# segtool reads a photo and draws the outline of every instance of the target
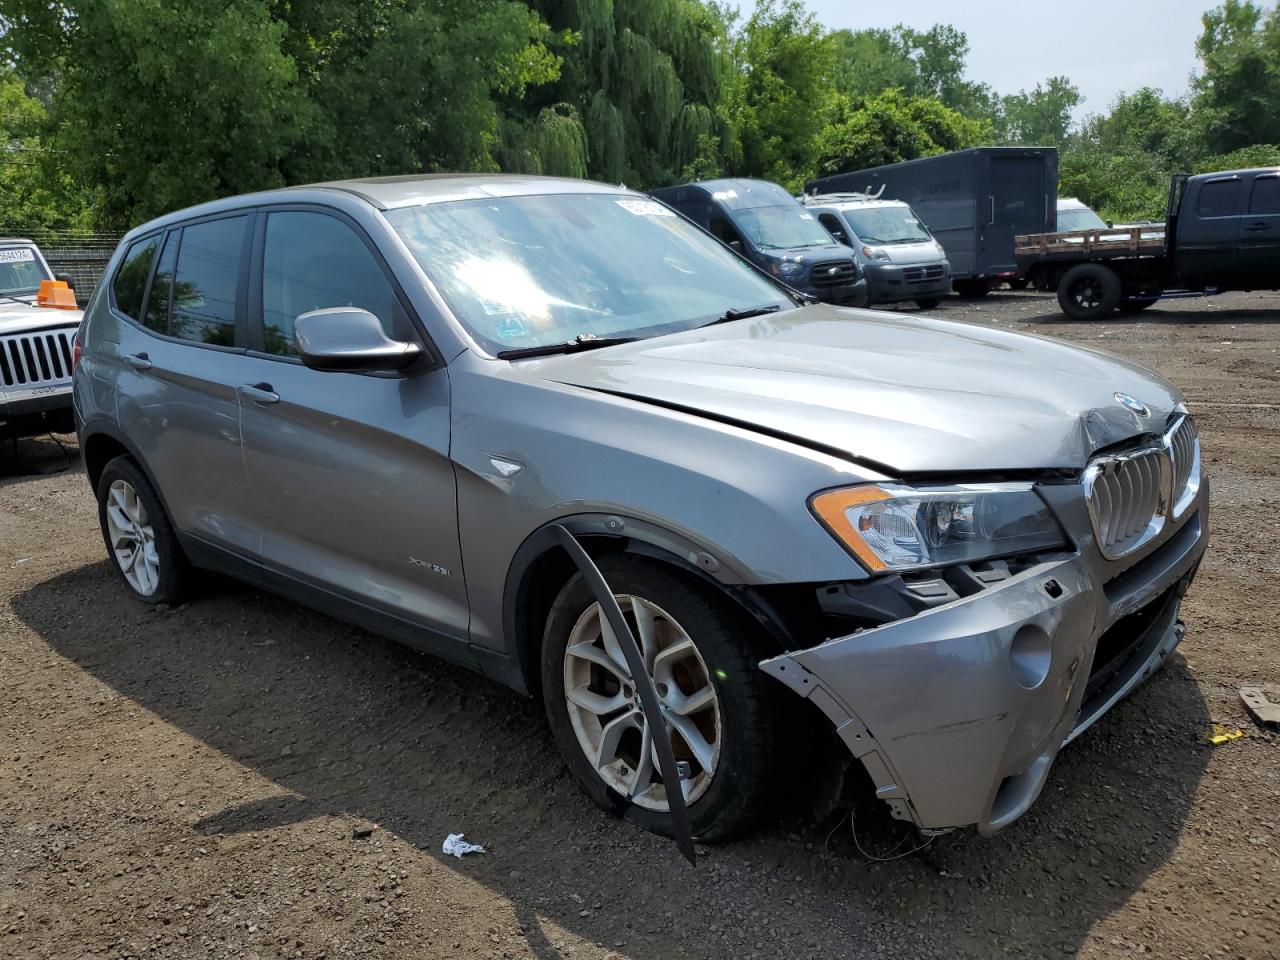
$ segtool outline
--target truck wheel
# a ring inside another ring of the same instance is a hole
[[[1126,300],[1121,302],[1118,307],[1119,311],[1123,314],[1135,314],[1147,309],[1159,302],[1159,298],[1154,299],[1140,300]]]
[[[1016,278],[1006,282],[1010,290],[1018,291],[1025,290],[1029,284],[1029,278]]]
[[[984,279],[965,279],[954,281],[953,286],[957,294],[964,299],[980,299],[986,296],[991,290],[991,282]]]
[[[687,761],[691,770],[686,793],[692,832],[702,840],[723,839],[743,831],[771,810],[775,783],[786,779],[778,697],[770,679],[755,666],[762,656],[724,598],[656,563],[626,556],[601,557],[599,566],[640,644],[659,695],[677,761]],[[645,719],[639,708],[635,684],[586,582],[576,574],[558,594],[547,619],[542,652],[542,680],[545,709],[558,747],[583,790],[597,805],[654,832],[671,835],[669,806]]]
[[[1066,272],[1058,286],[1058,300],[1063,313],[1073,320],[1095,320],[1110,314],[1119,305],[1122,292],[1121,280],[1113,270],[1100,264],[1086,263],[1076,265]]]
[[[918,299],[914,301],[919,309],[924,310],[931,310],[937,308],[943,301],[943,297],[931,297],[929,298]]]

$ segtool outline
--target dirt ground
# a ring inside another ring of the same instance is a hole
[[[190,605],[155,613],[127,599],[107,568],[92,500],[77,462],[49,440],[23,442],[17,459],[0,447],[0,958],[162,957],[449,958],[952,957],[1280,958],[1280,738],[1253,725],[1236,698],[1240,684],[1280,684],[1280,295],[1239,294],[1159,305],[1136,319],[1094,324],[1065,322],[1047,295],[1004,292],[972,305],[948,300],[938,315],[1066,339],[1119,352],[1155,367],[1183,387],[1200,419],[1213,491],[1213,544],[1184,608],[1188,638],[1170,665],[1062,754],[1034,810],[993,840],[958,831],[894,862],[871,862],[858,851],[847,819],[814,824],[796,815],[736,844],[705,849],[695,870],[666,842],[599,813],[578,791],[558,759],[538,705],[480,678],[244,587],[219,582]],[[901,826],[872,821],[857,834],[867,852],[892,852]],[[489,853],[459,860],[440,854],[449,832],[485,844]],[[1243,738],[1212,748],[1201,740],[1214,721],[1245,731]]]

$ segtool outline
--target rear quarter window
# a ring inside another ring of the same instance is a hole
[[[160,243],[160,237],[156,235],[138,240],[130,246],[112,282],[112,292],[116,310],[137,322],[141,316],[146,284],[151,272]]]
[[[1249,207],[1249,214],[1268,214],[1273,215],[1280,214],[1280,176],[1272,175],[1257,177],[1253,184]]]

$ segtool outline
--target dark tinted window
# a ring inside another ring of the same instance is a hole
[[[206,344],[233,345],[237,280],[245,230],[246,217],[240,216],[187,226],[182,230],[174,281],[173,313],[170,329],[171,336]]]
[[[297,316],[316,309],[351,306],[364,309],[377,316],[388,335],[402,340],[408,336],[407,323],[391,285],[371,251],[350,227],[334,217],[315,212],[289,211],[268,214],[263,263],[263,301],[264,349],[272,354],[293,355],[293,323]]]
[[[168,233],[163,247],[152,284],[143,321],[145,326],[159,333],[167,335],[170,333],[174,269],[181,230]]]
[[[1197,214],[1203,217],[1238,215],[1239,211],[1240,180],[1220,180],[1204,183],[1201,187],[1197,202]]]
[[[843,226],[835,215],[827,213],[819,214],[819,221],[835,239],[842,243],[849,244],[848,236]]]
[[[1257,177],[1254,182],[1250,199],[1249,212],[1253,214],[1280,214],[1280,177],[1274,176]]]
[[[137,241],[131,245],[113,281],[113,290],[116,307],[122,313],[135,320],[141,316],[142,304],[146,285],[160,242],[160,236],[154,236]]]

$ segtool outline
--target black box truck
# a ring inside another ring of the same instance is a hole
[[[953,271],[954,287],[962,296],[981,297],[1000,281],[1019,281],[1014,239],[1017,235],[1055,232],[1058,160],[1056,147],[980,147],[873,168],[831,175],[806,183],[805,194],[863,193],[907,202],[944,247]]]

